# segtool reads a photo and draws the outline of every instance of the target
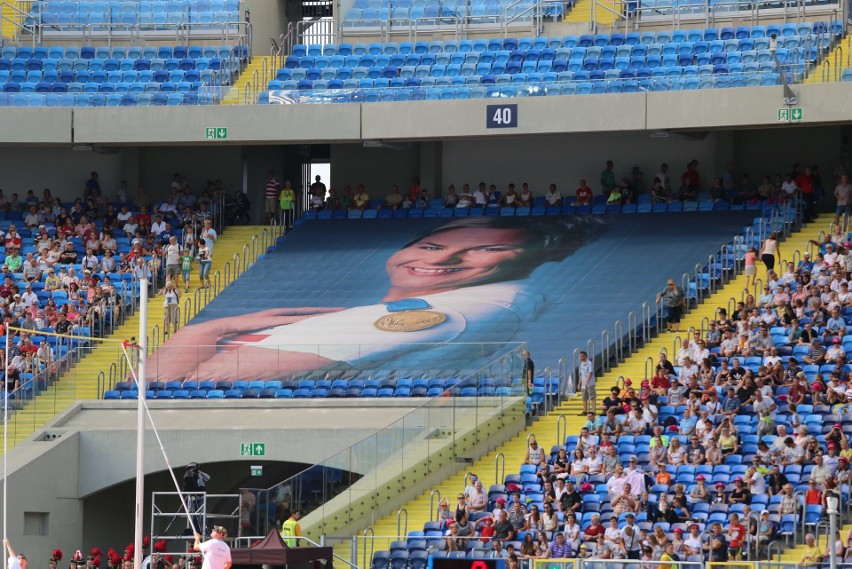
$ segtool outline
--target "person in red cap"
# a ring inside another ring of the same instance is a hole
[[[852,481],[852,474],[849,469],[849,460],[843,456],[838,459],[838,468],[835,474],[835,478],[837,481],[838,485],[849,485]]]
[[[690,562],[703,562],[704,560],[702,549],[703,545],[700,533],[700,527],[697,523],[693,523],[688,526],[689,533],[684,540],[685,561]]]
[[[746,504],[750,503],[751,496],[743,478],[739,476],[734,479],[735,487],[729,497],[729,503],[734,504],[739,503]]]
[[[848,440],[848,438],[843,431],[840,423],[834,423],[831,430],[825,437],[827,443],[832,443],[835,445],[835,449],[839,451],[840,444],[844,439]]]
[[[726,486],[722,481],[715,483],[715,491],[712,497],[712,504],[728,504],[728,497],[725,491]]]

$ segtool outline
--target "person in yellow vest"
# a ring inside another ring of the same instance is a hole
[[[292,227],[295,210],[295,206],[296,196],[289,180],[287,180],[279,195],[279,201],[282,214],[281,222],[285,229],[288,229]]]
[[[287,546],[292,547],[299,545],[298,540],[293,538],[302,536],[300,524],[297,522],[300,518],[300,511],[294,511],[288,519],[282,524],[282,528],[280,533]]]

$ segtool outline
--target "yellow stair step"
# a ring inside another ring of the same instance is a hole
[[[253,56],[245,69],[226,93],[220,104],[225,105],[240,105],[246,103],[246,96],[255,97],[258,93],[266,90],[268,82],[276,77],[277,69],[273,69],[275,60],[274,56]],[[249,86],[246,88],[247,82]]]

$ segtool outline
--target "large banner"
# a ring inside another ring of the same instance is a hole
[[[173,336],[151,359],[148,373],[161,379],[275,379],[296,377],[307,372],[324,372],[331,377],[361,372],[375,375],[460,377],[493,359],[517,342],[527,342],[539,366],[551,366],[612,324],[653,296],[669,277],[678,278],[742,228],[742,216],[724,219],[706,214],[674,216],[649,215],[603,219],[588,217],[495,217],[406,220],[318,221],[303,224],[285,238],[285,243],[223,292],[186,327]],[[695,220],[712,222],[701,228]]]

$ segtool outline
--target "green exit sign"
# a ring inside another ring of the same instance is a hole
[[[228,127],[206,127],[205,132],[205,140],[224,140],[228,138]]]
[[[251,476],[256,477],[261,477],[263,474],[263,469],[262,465],[252,465],[250,468]]]
[[[242,443],[240,447],[240,456],[265,456],[265,443]]]
[[[789,108],[779,108],[777,111],[777,118],[778,122],[799,122],[803,120],[803,109],[800,107],[791,107]]]

